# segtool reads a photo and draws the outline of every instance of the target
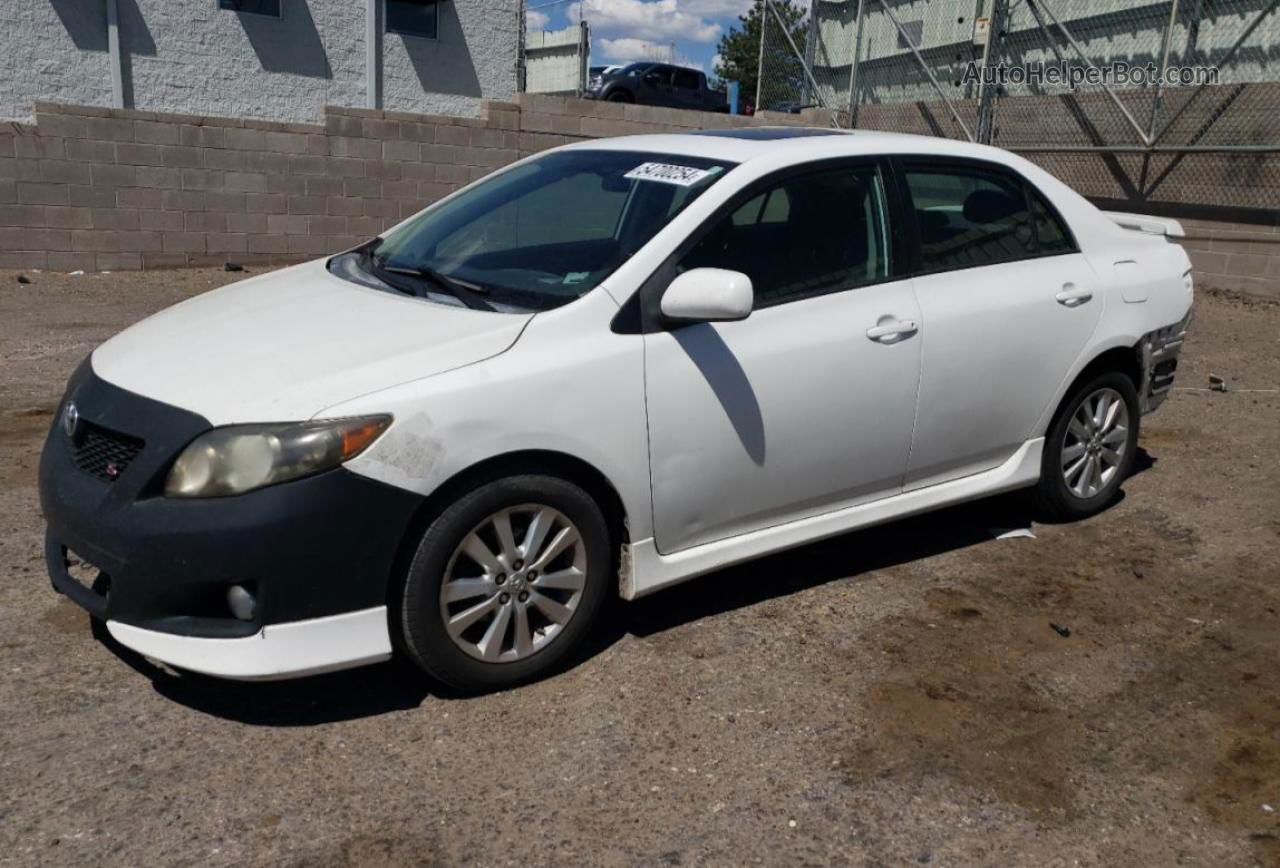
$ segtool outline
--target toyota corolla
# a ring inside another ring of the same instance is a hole
[[[466,187],[356,249],[219,288],[142,321],[97,348],[72,376],[41,457],[40,484],[52,585],[101,620],[120,644],[181,669],[246,680],[298,676],[385,660],[398,649],[439,680],[474,691],[535,678],[578,648],[611,594],[632,599],[730,564],[880,522],[1008,490],[1031,488],[1041,509],[1064,519],[1093,515],[1112,501],[1133,463],[1140,421],[1168,392],[1192,303],[1191,269],[1175,221],[1102,212],[1043,170],[1003,150],[931,138],[824,130],[756,129],[587,141],[530,157]]]

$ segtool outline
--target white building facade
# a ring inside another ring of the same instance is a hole
[[[101,0],[0,0],[0,119],[30,120],[36,101],[293,122],[316,122],[326,104],[462,116],[479,114],[482,99],[510,100],[516,92],[520,17],[519,0]]]

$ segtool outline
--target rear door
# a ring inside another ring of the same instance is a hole
[[[703,108],[702,99],[701,77],[696,71],[682,68],[674,68],[673,73],[673,94],[676,105],[682,108],[691,109]]]
[[[645,90],[645,98],[639,101],[645,104],[668,107],[674,107],[678,105],[676,99],[672,82],[673,67],[656,64],[643,75],[643,86]]]
[[[917,233],[919,274],[913,280],[922,315],[923,358],[917,416],[905,486],[909,490],[987,470],[1003,462],[1028,438],[1069,369],[1082,351],[1098,323],[1102,306],[1097,279],[1059,215],[1033,186],[1007,168],[981,161],[902,160],[897,165]]]

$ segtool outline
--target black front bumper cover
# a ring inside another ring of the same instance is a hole
[[[341,469],[225,498],[179,499],[163,497],[163,482],[178,452],[195,437],[213,426],[202,416],[128,392],[96,376],[87,358],[72,376],[41,455],[39,481],[41,505],[47,522],[46,558],[54,587],[95,616],[149,629],[186,635],[229,637],[250,635],[268,624],[287,623],[384,605],[397,553],[423,497]],[[60,424],[67,403],[74,400],[81,419],[105,429],[141,439],[146,444],[114,481],[104,481],[75,465],[76,444]],[[257,613],[252,623],[233,618],[226,603],[226,591],[233,584],[248,585],[257,594]],[[68,550],[102,571],[95,590],[75,579],[67,568]]]

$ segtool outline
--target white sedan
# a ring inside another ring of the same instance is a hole
[[[1033,488],[1042,509],[1062,518],[1090,516],[1110,503],[1133,463],[1140,421],[1167,393],[1193,300],[1190,267],[1174,221],[1102,212],[1034,164],[997,149],[932,138],[824,130],[761,128],[587,141],[539,154],[472,184],[355,250],[216,289],[145,320],[100,346],[72,377],[40,462],[48,564],[55,587],[95,614],[121,644],[180,668],[244,680],[295,676],[386,660],[397,647],[439,680],[469,690],[497,689],[545,673],[578,647],[610,595],[633,599],[714,569],[879,522],[1017,488]]]

